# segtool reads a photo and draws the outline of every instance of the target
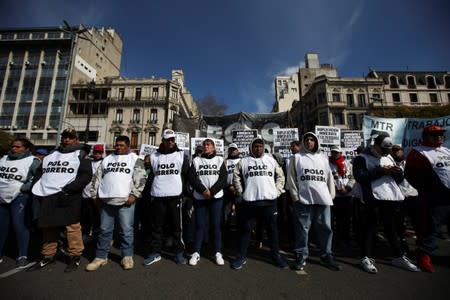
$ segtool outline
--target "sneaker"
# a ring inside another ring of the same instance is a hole
[[[392,265],[406,270],[416,272],[420,271],[420,269],[416,266],[404,255],[402,257],[394,258],[392,261]]]
[[[224,265],[224,260],[222,254],[219,252],[218,251],[215,255],[215,261],[217,265]]]
[[[124,270],[129,270],[133,269],[134,265],[133,257],[131,256],[126,256],[122,258],[121,264]]]
[[[282,269],[287,269],[288,267],[288,265],[286,261],[283,256],[279,255],[272,257],[272,261],[274,265]]]
[[[99,269],[100,267],[105,266],[108,262],[108,260],[106,259],[99,258],[95,258],[92,262],[87,265],[85,269],[87,271],[95,271]]]
[[[175,260],[176,264],[181,265],[187,264],[186,263],[186,261],[184,257],[184,253],[182,252],[178,252],[180,253],[176,253],[174,260]]]
[[[77,270],[80,264],[80,256],[71,256],[73,257],[69,257],[67,266],[66,267],[64,271],[65,273],[69,273],[74,271]]]
[[[330,269],[330,270],[339,271],[342,269],[340,265],[337,264],[334,258],[331,254],[327,254],[320,257],[320,264]]]
[[[360,267],[365,271],[372,274],[376,274],[377,273],[377,269],[374,264],[375,262],[375,260],[367,257],[367,256],[363,258],[362,258],[360,262]]]
[[[46,256],[41,260],[39,261],[30,268],[29,267],[28,271],[34,271],[42,269],[49,265],[56,263],[56,260],[54,256]]]
[[[240,256],[238,257],[234,260],[231,263],[231,267],[234,269],[242,269],[242,266],[246,264],[246,258]]]
[[[17,257],[16,264],[16,268],[19,269],[26,269],[31,264],[28,260],[26,256],[22,256],[18,258]]]
[[[146,259],[145,257],[143,264],[147,266],[157,262],[161,260],[161,255],[158,253],[152,253],[148,255]]]
[[[3,257],[0,257],[0,263],[4,262],[3,261]]]
[[[197,265],[197,264],[200,259],[200,254],[198,252],[194,252],[189,260],[189,265],[193,266]]]
[[[299,253],[297,253],[294,265],[294,269],[299,270],[303,270],[306,265],[306,259],[304,255]]]
[[[436,271],[435,270],[432,264],[430,256],[424,253],[420,253],[418,254],[417,263],[418,267],[422,270],[426,272],[432,273]]]

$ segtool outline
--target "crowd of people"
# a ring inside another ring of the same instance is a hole
[[[435,272],[431,259],[441,226],[450,224],[450,150],[443,145],[445,129],[434,124],[423,129],[422,144],[412,149],[406,159],[401,145],[393,145],[389,134],[379,133],[368,147],[358,149],[358,155],[349,162],[339,146],[331,146],[329,157],[323,152],[317,136],[311,132],[304,133],[300,141],[291,142],[291,156],[284,160],[267,152],[263,138],[257,137],[250,143],[248,156],[240,157],[237,144],[229,144],[226,158],[217,154],[214,140],[206,138],[191,159],[177,147],[174,130],[164,129],[160,147],[142,160],[130,149],[130,139],[126,136],[117,136],[113,152],[106,156],[104,146],[100,144],[91,147],[79,142],[77,131],[69,128],[62,132],[61,145],[49,153],[45,148],[36,149],[27,138],[14,138],[9,151],[0,160],[0,264],[2,261],[9,232],[14,231],[17,245],[16,268],[32,271],[40,270],[55,262],[59,247],[68,261],[64,272],[72,272],[78,269],[87,241],[95,242],[95,255],[84,270],[95,271],[107,264],[113,241],[120,248],[122,269],[134,269],[135,241],[136,230],[140,230],[145,241],[144,266],[160,262],[169,243],[175,264],[197,266],[202,256],[209,256],[204,244],[210,245],[214,262],[220,266],[225,265],[224,245],[231,245],[229,238],[236,238],[235,256],[229,260],[232,269],[240,269],[247,263],[248,249],[253,238],[258,249],[266,232],[272,264],[285,270],[289,265],[280,248],[282,236],[286,238],[294,258],[291,269],[305,270],[312,245],[318,249],[320,264],[334,271],[342,270],[333,253],[336,242],[349,247],[358,247],[360,252],[360,266],[363,271],[373,274],[378,272],[374,257],[377,238],[380,234],[379,221],[384,225],[384,233],[391,249],[392,265],[410,271]],[[40,231],[40,258],[33,264],[29,255],[30,235]],[[415,233],[417,249],[412,253],[405,239],[407,219]],[[235,224],[238,230],[237,237],[228,233]],[[415,264],[407,255],[415,255]]]

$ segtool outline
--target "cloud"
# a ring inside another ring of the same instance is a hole
[[[261,98],[257,98],[255,101],[256,109],[258,113],[266,113],[270,111],[271,111],[271,107],[262,99]]]

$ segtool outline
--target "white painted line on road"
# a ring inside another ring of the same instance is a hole
[[[37,262],[31,262],[23,268],[16,268],[1,274],[0,273],[0,278],[5,278],[15,274],[21,271],[25,270],[30,267],[34,265]]]
[[[296,274],[299,275],[308,275],[306,271],[302,270],[299,270],[294,272],[298,273]]]

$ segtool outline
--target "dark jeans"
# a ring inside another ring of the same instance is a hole
[[[401,201],[368,200],[365,204],[360,204],[360,218],[362,233],[360,242],[361,250],[360,257],[372,257],[374,245],[374,239],[377,229],[378,217],[382,220],[384,227],[384,231],[389,242],[393,257],[396,258],[402,256],[402,252],[396,226],[399,218],[400,218],[400,209]]]
[[[350,242],[351,238],[351,228],[353,208],[353,198],[350,196],[344,196],[340,197],[337,197],[333,200],[334,204],[331,208],[332,226],[335,237],[344,242]]]
[[[206,232],[206,225],[207,215],[209,212],[209,223],[211,227],[214,242],[215,252],[221,252],[222,244],[222,228],[221,230],[222,213],[223,197],[218,199],[214,199],[198,200],[194,199],[193,203],[194,207],[195,221],[195,234],[194,251],[200,253],[203,240]]]
[[[279,245],[277,221],[277,202],[274,200],[272,205],[262,206],[247,202],[242,202],[238,207],[238,214],[241,233],[239,249],[239,255],[243,257],[247,257],[247,251],[251,236],[252,230],[255,224],[256,220],[263,220],[263,224],[265,225],[269,239],[272,256],[279,256]]]

